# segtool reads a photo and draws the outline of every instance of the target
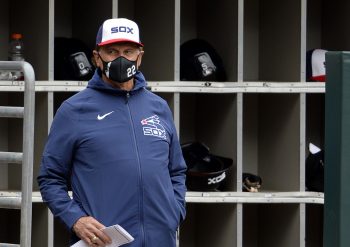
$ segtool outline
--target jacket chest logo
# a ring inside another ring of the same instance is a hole
[[[98,120],[102,120],[106,117],[114,112],[115,111],[110,111],[112,112],[109,112],[105,114],[102,115],[98,114],[97,117]]]
[[[153,136],[158,137],[164,139],[166,139],[166,132],[157,115],[153,115],[153,116],[141,120],[141,124],[143,125],[143,132],[145,136]]]

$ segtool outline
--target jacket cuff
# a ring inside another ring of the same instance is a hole
[[[76,205],[75,207],[69,210],[69,212],[65,213],[65,215],[60,217],[65,224],[69,230],[73,230],[73,226],[77,221],[77,220],[81,218],[81,217],[88,216],[80,207]]]

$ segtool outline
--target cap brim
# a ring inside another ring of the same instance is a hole
[[[129,39],[112,39],[110,40],[109,40],[99,43],[98,46],[103,46],[108,44],[117,43],[128,42],[136,44],[139,46],[143,47],[144,45],[141,43],[139,43]]]
[[[311,79],[311,80],[321,82],[325,82],[326,80],[326,75],[320,75],[316,76],[312,76]]]

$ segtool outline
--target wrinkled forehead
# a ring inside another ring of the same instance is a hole
[[[118,50],[135,49],[141,49],[141,47],[134,43],[130,42],[117,42],[115,43],[107,44],[99,47],[99,49],[114,49]]]

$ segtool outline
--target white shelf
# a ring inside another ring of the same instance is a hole
[[[246,82],[242,83],[238,82],[226,82],[222,83],[214,82],[188,82],[181,81],[177,82],[153,82],[149,84],[154,92],[178,92],[189,93],[193,92],[198,93],[262,93],[325,93],[325,83],[317,83],[309,82],[311,83],[291,82]]]
[[[301,203],[324,204],[324,194],[316,192],[259,192],[255,193],[245,192],[188,192],[186,195],[186,202],[189,203]]]
[[[312,82],[308,83],[294,82],[246,82],[242,83],[234,82],[227,82],[223,83],[215,82],[193,82],[175,81],[171,82],[167,81],[161,81],[157,82],[148,82],[148,85],[153,92],[167,92],[172,93],[176,92],[183,93],[325,93],[325,83],[318,83]],[[36,81],[35,91],[40,92],[75,92],[80,91],[87,86],[87,81]],[[13,92],[19,92],[24,90],[24,81],[0,81],[0,91]]]
[[[245,192],[187,192],[186,197],[186,203],[234,203],[232,204],[240,203],[301,203],[320,204],[324,204],[324,194],[317,192],[259,192],[255,193]],[[17,201],[21,196],[21,192],[16,192],[0,191],[0,195],[1,201]],[[32,193],[32,203],[42,203],[43,201],[40,192],[36,191]]]

